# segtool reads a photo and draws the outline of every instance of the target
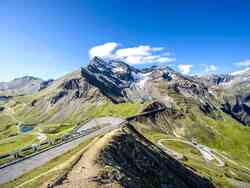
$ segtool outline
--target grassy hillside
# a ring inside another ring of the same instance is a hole
[[[217,187],[222,188],[226,187],[231,188],[235,187],[231,182],[231,180],[236,180],[240,182],[250,182],[250,171],[245,168],[245,164],[247,164],[246,160],[242,159],[243,163],[238,163],[240,162],[230,155],[222,151],[224,150],[217,149],[218,153],[228,156],[228,160],[224,160],[225,162],[225,166],[219,167],[216,161],[206,162],[199,151],[195,148],[182,142],[177,141],[182,140],[184,141],[188,139],[184,138],[178,138],[177,140],[175,136],[168,135],[161,132],[156,131],[148,129],[147,125],[138,125],[140,132],[150,140],[156,144],[160,141],[169,149],[174,151],[183,156],[181,160],[183,164],[193,169],[201,175],[206,177],[210,179]],[[235,152],[234,154],[238,155]]]
[[[105,102],[98,105],[86,103],[78,106],[74,110],[67,114],[62,118],[56,115],[63,109],[58,107],[52,108],[46,113],[40,107],[34,108],[33,107],[31,111],[27,111],[27,106],[29,102],[26,97],[19,97],[16,99],[15,97],[8,105],[9,111],[13,112],[10,116],[5,113],[0,113],[0,120],[1,124],[0,131],[0,145],[3,141],[2,147],[0,147],[0,153],[12,151],[25,146],[34,142],[34,139],[28,139],[28,143],[26,138],[31,137],[35,137],[36,133],[40,132],[45,134],[49,138],[59,137],[69,132],[80,123],[93,118],[108,116],[125,117],[137,114],[141,110],[142,106],[140,103],[130,103],[114,104],[110,102]],[[34,129],[30,132],[23,135],[19,132],[16,126],[18,122],[34,124]],[[44,118],[40,122],[39,120],[40,116]],[[16,105],[11,105],[14,103]]]
[[[223,112],[219,113],[222,115],[222,119],[217,120],[212,118],[207,117],[196,111],[197,112],[193,112],[195,119],[191,118],[192,117],[187,117],[180,122],[186,125],[188,124],[192,126],[186,130],[186,139],[190,139],[193,137],[197,138],[198,142],[202,143],[211,147],[218,149],[218,150],[227,152],[230,156],[234,158],[234,160],[242,162],[246,165],[250,165],[250,142],[249,138],[250,132],[250,127],[243,126],[239,123]]]
[[[182,114],[181,116],[172,115],[164,113],[156,117],[156,121],[150,123],[153,124],[157,124],[154,128],[160,127],[160,131],[161,130],[166,133],[163,127],[170,127],[165,130],[172,130],[168,133],[171,135],[180,136],[188,140],[195,138],[198,142],[227,153],[235,160],[241,162],[246,165],[250,165],[250,142],[249,138],[250,134],[250,127],[244,126],[229,115],[220,110],[220,106],[218,102],[214,99],[212,104],[216,107],[210,112],[203,112],[201,109],[201,103],[197,100],[190,98],[185,97],[177,93],[172,90],[168,90],[168,95],[172,97],[174,101],[174,109],[178,112]]]
[[[52,85],[38,92],[27,95],[14,96],[7,101],[0,104],[2,110],[0,113],[0,141],[4,140],[5,146],[0,148],[1,154],[7,150],[1,148],[7,148],[13,143],[16,147],[10,147],[14,150],[31,143],[26,141],[25,137],[33,136],[39,133],[43,133],[49,138],[53,139],[55,137],[61,136],[67,133],[81,123],[96,117],[109,116],[114,116],[125,117],[136,114],[140,111],[141,107],[140,103],[133,103],[115,104],[111,103],[109,99],[102,95],[98,88],[92,86],[87,83],[81,75],[80,71],[78,69],[77,71],[70,73],[59,79],[54,81]],[[28,136],[22,135],[17,128],[16,124],[32,124],[34,128],[31,132],[24,134]],[[60,96],[61,92],[66,92],[66,95]],[[77,86],[73,84],[76,79],[78,84]],[[13,136],[11,143],[6,140],[10,140]]]
[[[168,148],[182,155],[183,155],[182,163],[194,169],[199,173],[211,179],[217,186],[222,188],[227,187],[236,187],[243,182],[247,182],[245,186],[250,186],[250,142],[249,138],[250,134],[250,127],[244,126],[227,114],[220,110],[219,104],[214,101],[216,108],[210,112],[203,112],[201,109],[201,103],[198,101],[191,98],[187,98],[169,89],[168,93],[174,100],[174,104],[172,108],[168,109],[164,112],[161,112],[151,117],[139,119],[141,120],[137,124],[137,128],[150,140],[157,144],[161,141]],[[205,161],[197,149],[181,142],[177,141],[171,141],[171,139],[176,140],[174,139],[192,142],[194,139],[197,144],[202,144],[211,148],[216,152],[216,156],[224,161],[225,165],[219,168],[213,159],[209,164]]]
[[[148,101],[142,104],[137,101],[115,104],[107,97],[103,95],[99,88],[89,84],[81,75],[79,70],[57,80],[49,87],[39,92],[23,96],[15,96],[7,102],[0,104],[3,110],[0,113],[0,154],[14,150],[39,141],[37,138],[37,133],[42,133],[50,140],[68,133],[75,127],[82,123],[97,117],[111,116],[115,116],[124,118],[139,113],[147,106],[147,108],[154,108],[154,104],[163,105],[167,107],[165,111],[157,113],[147,117],[142,117],[136,122],[138,130],[151,141],[158,146],[164,146],[170,150],[178,156],[182,156],[181,162],[201,175],[210,179],[219,187],[234,187],[242,182],[248,184],[250,181],[250,128],[243,125],[221,110],[221,95],[219,98],[209,92],[207,88],[198,81],[190,77],[186,78],[178,74],[174,77],[168,80],[156,74],[154,79],[150,80],[146,85],[147,87],[139,91],[148,96]],[[205,158],[201,151],[193,145],[200,144],[214,152],[215,158],[208,162]],[[17,124],[32,124],[34,128],[31,132],[23,134],[18,129]],[[222,159],[224,164],[219,167],[219,162],[216,158]],[[111,147],[104,147],[110,151],[113,146],[120,148],[115,144]],[[108,169],[114,170],[113,166],[106,165]],[[129,141],[135,138],[129,137]],[[131,96],[135,93],[131,91]],[[155,153],[151,149],[150,152]],[[151,180],[156,181],[157,178]],[[135,171],[138,169],[131,169]]]

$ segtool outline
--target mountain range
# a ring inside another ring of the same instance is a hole
[[[38,78],[27,76],[8,82],[0,83],[0,139],[3,148],[0,153],[10,151],[10,145],[16,150],[23,143],[28,144],[37,139],[35,134],[40,133],[50,138],[66,134],[76,127],[94,118],[114,116],[124,118],[140,113],[158,109],[163,107],[165,111],[160,111],[154,114],[136,119],[132,126],[127,124],[122,128],[117,129],[94,142],[86,154],[95,171],[90,171],[95,179],[89,183],[74,176],[81,176],[85,177],[87,172],[81,174],[77,168],[83,168],[81,164],[88,166],[84,160],[80,159],[76,166],[73,166],[68,177],[68,181],[64,180],[59,187],[80,187],[81,183],[85,187],[103,187],[108,186],[123,187],[239,187],[243,185],[250,186],[250,157],[249,153],[250,147],[250,70],[240,72],[232,74],[197,76],[184,75],[169,67],[159,67],[155,66],[143,69],[139,69],[117,60],[106,60],[99,57],[94,57],[89,64],[58,79],[45,81]],[[33,128],[31,132],[23,134],[17,129],[18,124],[30,124]],[[166,146],[171,152],[164,153],[160,143]],[[223,164],[219,167],[217,163],[223,160]]]

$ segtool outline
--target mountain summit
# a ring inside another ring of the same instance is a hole
[[[160,85],[166,85],[163,83],[168,83],[169,87],[174,87],[185,95],[208,95],[206,88],[203,84],[198,82],[191,77],[182,75],[172,69],[168,67],[163,68],[157,67],[153,67],[145,69],[137,69],[123,62],[119,61],[112,60],[106,61],[98,57],[94,57],[89,65],[81,69],[82,76],[90,83],[98,88],[102,91],[104,95],[108,96],[113,102],[118,103],[122,102],[139,100],[140,101],[151,100],[159,98],[163,98],[159,90]]]

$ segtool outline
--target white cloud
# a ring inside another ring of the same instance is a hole
[[[114,42],[110,42],[108,43],[104,43],[106,44],[96,46],[92,48],[89,50],[89,54],[90,58],[93,58],[95,56],[104,57],[108,57],[112,56],[113,51],[118,47],[118,44]]]
[[[245,60],[240,62],[235,63],[236,65],[241,66],[250,66],[250,59]]]
[[[154,52],[154,49],[147,45],[147,46],[142,45],[142,46],[135,47],[131,48],[118,49],[116,52],[117,57],[120,58],[118,57],[139,56],[146,56],[150,55],[153,50]]]
[[[124,61],[129,64],[134,64],[155,63],[166,63],[175,61],[176,59],[175,57],[171,57],[171,54],[168,52],[166,52],[164,47],[152,47],[149,45],[142,45],[134,47],[128,48],[119,48],[118,50],[119,45],[118,44],[114,42],[110,42],[105,44],[94,47],[90,49],[89,54],[90,58],[92,58],[95,56],[97,56],[109,59],[115,59]]]
[[[204,65],[205,69],[205,72],[213,72],[217,70],[217,67],[214,65]]]
[[[179,65],[178,66],[178,67],[181,73],[184,74],[188,74],[193,66],[194,65],[188,64],[181,64]]]

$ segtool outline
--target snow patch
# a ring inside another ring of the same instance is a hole
[[[250,67],[248,67],[242,70],[236,71],[231,73],[232,76],[237,76],[235,75],[243,74],[248,71],[250,70]]]
[[[125,70],[121,67],[115,67],[111,70],[115,73],[120,72],[125,72]]]
[[[145,73],[137,73],[137,74],[133,72],[132,75],[135,81],[135,86],[141,89],[142,89],[144,88],[147,81],[150,80],[151,76],[150,78],[151,72]]]

